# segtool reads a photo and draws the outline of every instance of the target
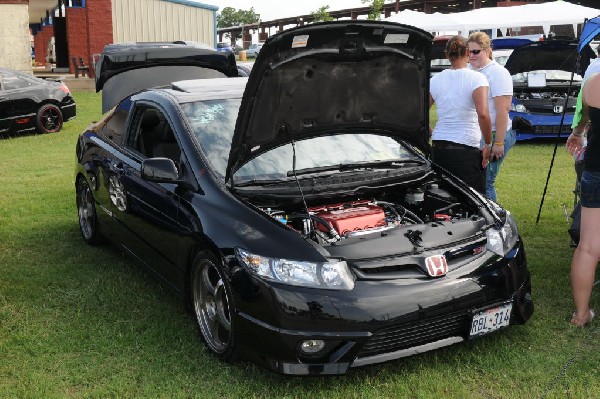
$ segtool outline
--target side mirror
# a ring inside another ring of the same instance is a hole
[[[179,178],[179,173],[175,164],[172,160],[167,158],[158,157],[156,158],[152,158],[142,161],[141,170],[141,174],[143,178],[154,182],[177,183]]]

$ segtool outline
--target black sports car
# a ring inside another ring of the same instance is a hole
[[[342,21],[294,28],[267,39],[248,78],[222,78],[181,81],[126,96],[100,121],[90,126],[77,141],[76,192],[80,226],[85,241],[94,245],[104,236],[169,282],[189,300],[208,350],[225,361],[237,355],[287,375],[344,374],[349,368],[396,359],[470,339],[528,320],[533,311],[530,280],[523,244],[511,214],[429,161],[428,94],[431,35],[413,27],[384,22]]]
[[[62,127],[64,122],[76,117],[76,106],[74,100],[65,84],[57,81],[40,79],[25,73],[0,67],[0,134],[6,134],[31,131],[36,131],[40,133],[58,132]]]

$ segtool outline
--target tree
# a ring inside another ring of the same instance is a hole
[[[230,7],[225,7],[220,14],[217,15],[217,28],[226,28],[249,24],[254,24],[260,21],[260,15],[255,12],[253,7],[248,10],[237,9]],[[227,33],[226,36],[230,37],[234,43],[240,35],[238,34],[231,34]]]
[[[326,6],[321,6],[318,10],[311,12],[312,18],[313,16],[313,21],[311,21],[315,23],[318,22],[322,22],[331,21],[335,19],[328,13],[329,5]]]
[[[380,20],[383,9],[384,1],[386,0],[362,0],[362,4],[370,3],[371,9],[369,12],[367,19],[370,20]]]

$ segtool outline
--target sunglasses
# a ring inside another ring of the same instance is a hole
[[[478,50],[473,49],[475,50],[470,50],[470,53],[477,55],[483,50],[479,49],[476,49]]]

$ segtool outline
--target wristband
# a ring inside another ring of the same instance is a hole
[[[505,142],[494,142],[494,145],[496,146],[500,146],[502,145],[503,147],[504,143]]]

